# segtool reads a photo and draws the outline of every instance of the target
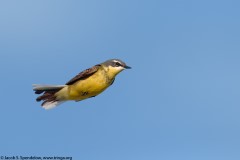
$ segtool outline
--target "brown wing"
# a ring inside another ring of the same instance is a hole
[[[85,70],[81,72],[65,84],[68,85],[70,85],[74,83],[79,80],[85,79],[92,75],[96,72],[98,71],[96,70],[98,70],[100,65],[96,65],[91,68]]]

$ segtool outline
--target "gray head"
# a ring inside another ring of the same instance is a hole
[[[112,68],[113,67],[120,70],[127,69],[131,69],[131,67],[126,65],[127,64],[122,61],[123,60],[117,59],[111,59],[109,60],[108,60],[103,63],[102,64],[107,67],[111,67]]]

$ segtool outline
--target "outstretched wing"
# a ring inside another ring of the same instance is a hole
[[[81,72],[69,81],[65,84],[67,85],[70,85],[74,83],[79,80],[85,79],[92,75],[96,72],[97,72],[98,68],[99,70],[100,65],[96,65],[91,68],[85,70]]]

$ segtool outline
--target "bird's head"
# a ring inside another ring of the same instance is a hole
[[[110,76],[114,77],[119,73],[125,69],[131,69],[131,67],[127,66],[126,63],[125,63],[122,61],[118,59],[110,59],[112,60],[108,60],[103,63],[102,64],[102,65],[107,71],[109,75]]]

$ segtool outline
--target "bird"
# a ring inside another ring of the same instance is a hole
[[[115,77],[122,71],[126,69],[131,69],[131,67],[126,65],[126,63],[119,59],[111,59],[96,65],[81,72],[74,77],[70,80],[64,85],[49,85],[33,84],[33,89],[35,92],[35,94],[43,94],[35,98],[37,102],[43,101],[41,105],[45,110],[51,109],[63,103],[64,102],[73,100],[77,102],[80,101],[97,96],[114,83]]]

